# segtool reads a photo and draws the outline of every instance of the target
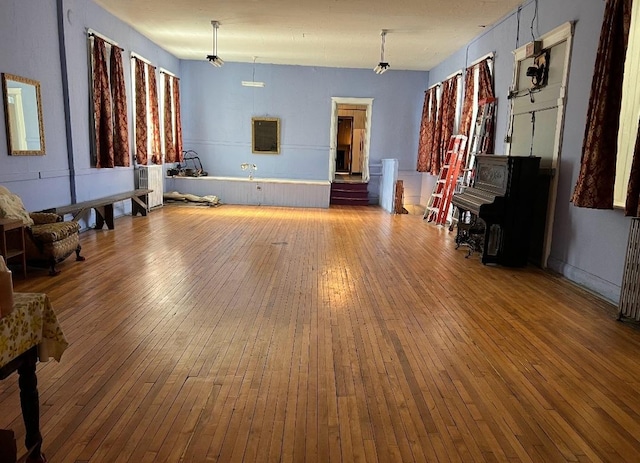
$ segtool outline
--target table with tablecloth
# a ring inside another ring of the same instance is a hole
[[[14,302],[13,311],[8,315],[0,319],[0,379],[7,378],[13,371],[18,371],[22,413],[26,431],[25,445],[30,451],[31,456],[39,456],[42,438],[39,429],[39,401],[37,388],[36,365],[38,358],[42,363],[52,358],[59,361],[68,344],[47,295],[40,293],[14,293]]]

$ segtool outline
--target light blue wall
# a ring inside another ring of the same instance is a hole
[[[39,210],[71,203],[71,183],[75,182],[78,202],[132,189],[134,185],[133,168],[97,169],[91,167],[89,129],[89,89],[86,29],[92,28],[116,41],[124,49],[123,57],[127,94],[131,96],[130,52],[134,51],[144,56],[157,66],[178,73],[180,61],[90,1],[80,0],[3,0],[0,17],[0,71],[27,77],[41,82],[46,151],[46,156],[7,156],[6,131],[0,129],[0,183],[21,196],[28,210]],[[69,80],[69,112],[73,166],[69,162],[64,90],[59,39],[62,34],[64,39]],[[57,5],[61,5],[63,30],[59,28]],[[118,204],[122,209],[117,213],[124,213],[129,204]],[[4,110],[1,122],[4,128]],[[129,98],[129,115],[132,106]]]
[[[619,210],[605,211],[578,208],[569,203],[579,171],[590,89],[604,8],[603,0],[539,0],[539,19],[533,23],[538,36],[546,33],[568,21],[576,21],[567,97],[566,115],[559,173],[559,182],[551,253],[549,267],[614,301],[618,301],[622,276],[629,225],[629,221]],[[517,16],[515,12],[492,28],[430,72],[430,84],[435,83],[486,53],[495,52],[495,76],[498,105],[496,153],[504,153],[504,145],[499,141],[504,139],[507,123],[507,95],[513,74],[513,57],[511,53],[516,47]],[[531,40],[530,28],[535,7],[532,2],[526,2],[521,12],[520,33],[520,46]]]
[[[255,64],[255,80],[265,82],[265,88],[242,87],[241,80],[253,80],[253,64],[227,63],[221,68],[214,68],[205,61],[182,61],[181,66],[181,89],[184,148],[196,151],[210,176],[244,176],[239,165],[244,162],[256,163],[259,177],[328,180],[331,107],[331,97],[349,97],[374,98],[373,106],[370,162],[374,163],[388,157],[398,157],[402,169],[415,169],[417,150],[417,138],[424,91],[428,76],[427,72],[391,71],[379,76],[369,70]],[[277,117],[281,119],[281,155],[260,155],[251,153],[251,116]]]
[[[0,72],[12,74],[40,81],[41,88],[46,150],[47,156],[9,156],[7,148],[4,110],[0,116],[0,182],[22,197],[28,208],[32,210],[68,203],[70,196],[63,102],[63,98],[56,12],[56,2],[49,0],[3,0],[0,10]]]

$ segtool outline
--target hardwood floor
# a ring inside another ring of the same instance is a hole
[[[415,462],[585,462],[590,461],[625,462],[640,461],[640,330],[634,324],[615,321],[615,308],[557,277],[533,268],[515,269],[482,265],[477,257],[465,260],[463,250],[454,250],[453,234],[423,222],[419,215],[390,215],[377,208],[334,207],[324,210],[223,206],[219,208],[165,207],[144,217],[116,219],[115,231],[89,231],[80,235],[86,262],[64,261],[56,278],[31,268],[26,281],[16,276],[16,291],[48,293],[70,344],[61,361],[38,364],[44,451],[51,462]],[[16,375],[0,383],[0,428],[12,428],[23,439]]]

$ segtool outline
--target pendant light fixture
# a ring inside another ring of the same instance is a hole
[[[213,55],[207,55],[207,60],[215,67],[222,67],[224,62],[217,54],[217,32],[220,24],[219,21],[213,20],[211,22],[213,29]]]
[[[381,74],[387,71],[390,67],[389,63],[385,61],[384,55],[385,53],[385,39],[387,32],[386,28],[381,31],[381,60],[378,65],[374,69],[375,74]]]

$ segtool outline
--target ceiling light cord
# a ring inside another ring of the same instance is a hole
[[[381,62],[384,62],[385,48],[385,39],[387,31],[383,29],[381,32]]]

